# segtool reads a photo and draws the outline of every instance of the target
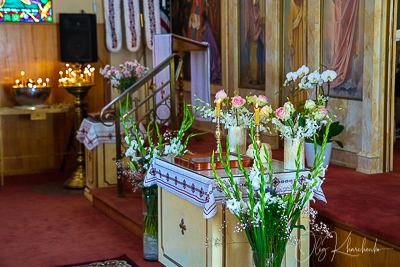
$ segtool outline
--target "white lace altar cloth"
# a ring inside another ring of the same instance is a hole
[[[145,178],[144,183],[146,187],[156,184],[164,189],[169,191],[189,201],[198,206],[203,207],[203,216],[206,220],[212,217],[217,213],[217,204],[223,203],[226,199],[225,194],[214,177],[212,170],[207,170],[199,171],[193,170],[156,158],[153,162]],[[276,188],[276,192],[280,194],[286,194],[291,192],[293,182],[297,172],[279,172],[276,170],[281,169],[283,162],[273,160],[273,168],[275,171],[273,180],[273,184]],[[239,184],[246,184],[245,179],[240,171],[236,168],[232,168],[233,175],[237,177]],[[318,188],[314,193],[314,197],[325,202],[326,200],[322,188]],[[299,174],[299,183],[304,182],[305,178],[308,174],[308,170],[302,170]],[[218,176],[224,180],[228,179],[224,169],[217,169]]]

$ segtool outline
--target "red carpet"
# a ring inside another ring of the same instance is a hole
[[[84,263],[80,263],[68,265],[58,266],[56,267],[122,267],[120,266],[129,267],[127,266],[134,267],[138,267],[131,259],[124,254],[124,255],[121,256],[113,259],[99,260],[86,262]]]
[[[33,188],[37,185],[67,180],[71,173],[46,173],[42,174],[22,175],[5,177],[5,187],[0,189],[0,267],[19,267],[23,266],[36,267],[54,266],[106,259],[110,259],[125,254],[141,267],[157,267],[164,266],[160,263],[147,262],[142,259],[142,240],[137,237],[99,211],[92,207],[91,203],[82,195],[49,195],[34,193]]]

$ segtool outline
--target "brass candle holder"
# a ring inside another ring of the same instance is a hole
[[[222,133],[221,131],[220,118],[218,115],[216,118],[217,121],[216,124],[215,136],[217,144],[217,151],[219,154],[220,150],[220,141]]]
[[[85,106],[83,100],[87,96],[88,92],[95,84],[83,84],[75,83],[75,84],[60,86],[71,94],[75,96],[74,107],[75,105],[74,127],[77,135],[78,132],[84,116],[84,108]],[[78,166],[76,170],[67,181],[62,185],[66,188],[85,188],[86,184],[85,159],[85,152],[83,143],[78,142],[77,152],[77,156],[76,161]]]
[[[260,133],[260,126],[261,125],[257,124],[255,126],[255,136],[256,144],[259,150],[260,150],[261,146]]]

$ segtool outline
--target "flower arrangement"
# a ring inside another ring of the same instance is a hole
[[[221,123],[223,123],[226,130],[230,127],[239,126],[245,128],[249,128],[251,123],[254,119],[254,113],[249,110],[252,106],[264,107],[268,102],[267,97],[262,95],[256,96],[252,96],[248,95],[245,99],[240,96],[236,95],[232,98],[228,97],[224,90],[221,90],[216,93],[215,98],[215,103],[222,103],[222,106],[226,106],[226,109],[221,109],[220,112]],[[210,104],[205,102],[198,98],[195,100],[201,102],[205,105],[199,109],[202,117],[207,118],[212,118],[212,122],[216,122],[217,112],[217,108],[212,108]],[[269,117],[264,117],[265,122]],[[265,131],[265,128],[260,129]]]
[[[297,79],[301,79],[296,89],[297,91],[307,90],[307,94],[309,99],[313,99],[317,102],[320,100],[324,100],[326,108],[329,99],[330,87],[331,82],[337,77],[337,73],[334,71],[328,69],[321,73],[320,72],[320,68],[309,74],[309,68],[304,65],[295,72],[291,72],[287,73],[285,83],[284,81],[283,87],[285,87],[292,83],[296,82]],[[325,82],[328,88],[326,98],[320,98],[319,96],[324,94],[322,87]]]
[[[272,122],[275,126],[277,131],[279,131],[282,137],[289,138],[294,138],[298,139],[307,138],[311,138],[322,125],[327,123],[328,116],[328,112],[323,105],[324,101],[321,96],[317,102],[315,102],[312,100],[306,100],[305,104],[303,109],[296,111],[293,104],[289,101],[284,104],[283,107],[276,109],[275,114],[272,119]]]
[[[129,164],[129,168],[123,170],[121,161],[117,163],[118,169],[122,169],[122,176],[127,178],[132,185],[134,193],[137,189],[141,188],[143,193],[143,207],[145,208],[144,217],[144,237],[143,235],[144,255],[145,259],[153,260],[157,259],[156,250],[157,252],[158,222],[158,218],[157,185],[153,185],[149,187],[144,187],[143,183],[145,176],[151,165],[153,158],[160,157],[167,155],[171,156],[181,155],[185,153],[187,144],[190,138],[204,133],[191,133],[183,143],[184,134],[191,126],[195,118],[190,112],[186,104],[184,106],[184,115],[182,123],[176,137],[171,140],[169,144],[164,141],[159,129],[158,124],[154,122],[158,141],[154,142],[151,137],[151,133],[150,129],[153,122],[150,122],[147,128],[147,147],[145,141],[139,133],[137,126],[130,116],[127,116],[129,121],[132,126],[132,130],[129,129],[125,120],[123,118],[122,122],[125,133],[125,141],[128,146],[125,152],[125,156],[130,158]],[[121,117],[123,117],[123,110],[120,102],[120,109]],[[196,111],[198,106],[194,106]]]
[[[228,182],[223,181],[218,175],[214,167],[214,162],[212,162],[213,172],[215,177],[225,193],[228,199],[226,204],[231,213],[235,215],[239,221],[239,227],[236,231],[244,231],[253,251],[253,256],[256,267],[267,266],[281,266],[282,259],[288,242],[291,238],[291,233],[294,228],[299,228],[305,230],[305,226],[297,226],[296,223],[308,201],[313,198],[314,190],[321,186],[323,182],[319,177],[325,169],[322,165],[323,160],[322,155],[328,137],[325,137],[322,147],[321,154],[317,155],[314,164],[306,178],[299,176],[299,164],[300,150],[299,148],[296,164],[297,168],[296,177],[293,183],[291,193],[284,195],[278,194],[276,186],[273,182],[273,172],[272,165],[266,150],[265,157],[267,164],[263,165],[261,160],[258,146],[256,144],[252,124],[251,127],[251,136],[255,152],[254,165],[249,173],[242,165],[240,156],[238,154],[239,168],[246,180],[246,185],[239,185],[231,170],[229,161],[225,162],[221,156],[220,160],[223,164],[228,178]],[[325,233],[328,236],[330,236],[328,229],[324,226],[313,225],[313,230]],[[315,211],[307,211],[310,215],[310,219],[315,220]],[[329,123],[326,128],[328,132],[330,124]],[[229,148],[227,153],[230,154]]]
[[[127,177],[133,187],[134,193],[138,188],[142,188],[143,192],[155,189],[151,187],[143,187],[143,182],[145,175],[149,169],[152,161],[155,157],[170,156],[176,157],[174,156],[182,155],[187,152],[186,147],[190,138],[206,133],[190,133],[183,142],[186,131],[191,127],[196,117],[190,113],[188,106],[184,103],[184,114],[181,126],[177,132],[177,136],[169,140],[169,142],[165,141],[159,130],[158,124],[155,121],[155,127],[157,134],[157,143],[153,142],[150,129],[153,122],[150,122],[147,128],[147,138],[148,146],[145,146],[145,141],[139,133],[138,129],[131,117],[128,116],[128,120],[132,126],[132,131],[129,130],[125,120],[122,121],[125,133],[125,141],[128,146],[125,152],[125,157],[130,157],[129,168],[123,171],[122,176]],[[118,167],[122,168],[122,164],[119,163]],[[198,110],[197,105],[193,109]],[[119,111],[123,112],[121,107]]]
[[[105,78],[110,79],[112,86],[117,89],[119,93],[121,93],[134,84],[142,77],[147,74],[148,68],[141,65],[135,60],[135,62],[127,61],[123,64],[119,65],[120,69],[115,68],[114,66],[106,65],[103,70],[101,67],[99,73],[105,77]]]
[[[184,102],[184,109],[183,107],[184,113],[183,118],[181,126],[176,135],[177,136],[170,139],[170,144],[169,144],[165,146],[164,155],[168,155],[173,157],[185,154],[187,152],[186,148],[189,140],[192,136],[193,137],[204,134],[207,132],[199,133],[190,133],[187,137],[184,143],[182,144],[183,139],[186,132],[190,128],[193,123],[195,119],[195,115],[192,115],[189,110],[187,105]],[[196,114],[199,108],[196,104],[194,107],[195,113]]]

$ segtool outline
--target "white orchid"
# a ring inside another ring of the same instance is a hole
[[[296,72],[291,72],[287,73],[286,77],[286,81],[285,83],[287,82],[294,81],[296,80],[298,76]]]
[[[296,71],[298,77],[301,78],[308,74],[309,72],[309,68],[306,66],[304,65],[298,69],[297,72]]]
[[[310,83],[315,85],[315,84],[319,83],[321,79],[321,74],[320,76],[319,72],[315,71],[314,72],[308,75],[308,79]]]
[[[321,79],[325,82],[329,82],[327,81],[331,82],[337,77],[337,73],[335,71],[329,70],[324,71],[321,75]]]

